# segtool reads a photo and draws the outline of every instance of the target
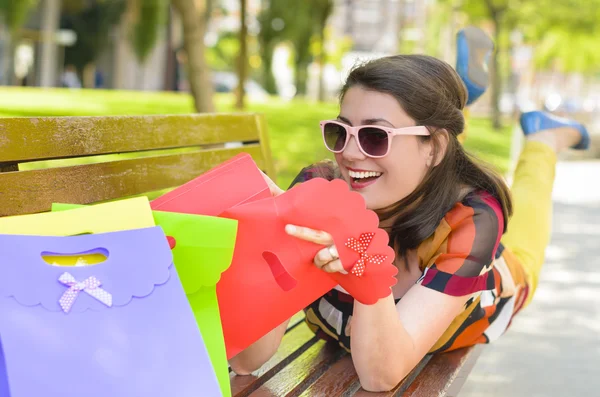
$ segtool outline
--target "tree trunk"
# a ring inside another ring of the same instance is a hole
[[[197,112],[214,112],[215,109],[212,96],[213,90],[210,74],[205,58],[205,53],[204,36],[206,29],[206,1],[188,0],[171,0],[174,7],[180,15],[183,23],[184,43],[184,47],[187,57],[187,64],[189,84]]]
[[[95,88],[95,81],[96,65],[93,63],[89,63],[84,67],[82,75],[82,87],[90,89]]]
[[[263,77],[264,87],[267,92],[271,94],[277,94],[277,88],[275,79],[272,68],[274,48],[274,44],[270,43],[264,46],[261,57],[262,57],[263,69]]]
[[[169,5],[168,10],[166,33],[166,64],[163,85],[163,89],[167,91],[175,91],[177,86],[176,77],[176,57],[173,45],[173,19],[172,10]]]
[[[244,85],[247,77],[247,66],[248,62],[247,49],[247,34],[248,34],[246,18],[247,8],[247,0],[240,0],[240,31],[239,35],[240,45],[240,49],[238,59],[238,85],[236,89],[236,108],[242,110],[245,108],[245,89]]]
[[[57,30],[60,26],[61,0],[46,0],[43,4],[42,12],[41,41],[40,70],[39,85],[43,87],[52,87],[56,85],[57,71],[57,63],[58,46],[54,37]]]
[[[294,40],[295,56],[295,74],[296,96],[305,96],[307,92],[308,68],[311,62],[310,46],[311,32],[306,33]]]
[[[14,72],[14,57],[16,48],[14,39],[8,30],[4,31],[5,37],[2,52],[2,78],[1,85],[11,85],[13,80]]]
[[[308,63],[304,62],[296,62],[295,67],[295,78],[296,92],[296,96],[305,96],[307,92],[308,68]]]
[[[325,34],[325,24],[322,24],[319,33],[320,51],[318,59],[319,70],[318,83],[318,100],[321,102],[325,101],[326,97],[326,91],[324,77],[325,74],[324,71],[326,65]]]

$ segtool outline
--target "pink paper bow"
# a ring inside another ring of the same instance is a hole
[[[80,291],[83,291],[109,307],[112,307],[112,295],[100,287],[101,283],[96,277],[92,276],[82,282],[78,282],[70,273],[66,272],[59,277],[59,282],[69,287],[64,293],[59,300],[59,304],[65,313],[69,312],[77,297]]]
[[[364,233],[360,235],[359,240],[353,238],[349,238],[345,245],[345,246],[358,253],[361,256],[351,269],[351,273],[358,277],[361,277],[366,269],[366,265],[369,263],[374,264],[382,264],[387,259],[387,255],[371,255],[366,252],[371,243],[375,235],[374,233]]]

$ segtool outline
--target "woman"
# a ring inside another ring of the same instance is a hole
[[[308,325],[319,335],[334,340],[350,352],[363,388],[372,391],[388,391],[400,382],[427,353],[441,352],[494,340],[505,331],[514,315],[531,301],[549,240],[552,186],[557,153],[587,138],[587,131],[578,125],[545,130],[529,134],[515,174],[511,195],[501,176],[467,155],[457,139],[464,129],[463,109],[467,100],[465,88],[456,72],[446,63],[428,56],[404,55],[375,60],[352,71],[342,89],[340,112],[337,120],[321,122],[325,144],[335,155],[336,164],[325,163],[305,168],[293,183],[298,183],[314,177],[342,178],[365,199],[368,208],[378,213],[381,227],[389,232],[391,246],[396,250],[397,284],[386,298],[373,305],[361,305],[337,287],[306,309]],[[247,374],[257,369],[275,353],[287,326],[286,321],[229,362],[236,374]],[[288,225],[286,231],[293,236],[324,245],[314,259],[314,264],[325,272],[344,272],[331,236],[324,232],[311,230],[298,225]],[[555,123],[541,112],[525,114],[521,123]],[[283,191],[270,181],[273,195]]]

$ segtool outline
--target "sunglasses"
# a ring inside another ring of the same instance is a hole
[[[354,136],[360,150],[365,156],[373,158],[380,158],[384,157],[389,153],[393,136],[400,135],[410,135],[427,136],[431,134],[425,126],[417,126],[401,128],[390,128],[381,126],[371,125],[359,126],[353,127],[334,120],[327,120],[320,122],[323,137],[326,148],[333,153],[340,153],[344,151],[349,141],[351,136]]]

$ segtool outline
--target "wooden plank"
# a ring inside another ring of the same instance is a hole
[[[276,354],[258,371],[252,375],[248,376],[238,376],[232,373],[231,380],[232,393],[234,397],[245,397],[257,389],[285,367],[287,365],[316,343],[317,339],[312,331],[304,324],[300,324],[286,333]]]
[[[87,204],[137,195],[181,185],[198,176],[204,172],[241,152],[246,152],[252,155],[259,167],[262,167],[261,151],[259,145],[249,145],[242,148],[228,149],[216,149],[162,156],[133,159],[75,166],[26,171],[0,173],[0,216],[24,214],[48,211],[53,202]]]
[[[353,395],[356,397],[390,397],[403,396],[404,391],[409,387],[414,380],[422,371],[426,366],[430,360],[432,356],[425,356],[401,382],[395,387],[391,391],[387,392],[374,393],[368,392],[363,389],[359,389],[357,393]]]
[[[483,345],[478,345],[446,353],[435,355],[421,373],[415,379],[402,396],[413,397],[456,396],[481,353],[483,349]]]
[[[301,311],[294,315],[290,320],[288,324],[288,327],[286,332],[288,332],[294,328],[304,323],[305,323],[305,315],[304,311]]]
[[[257,115],[257,120],[261,146],[262,150],[262,154],[265,162],[265,166],[267,173],[275,183],[276,172],[271,154],[270,143],[266,119],[264,115]]]
[[[458,396],[468,377],[475,366],[485,346],[486,345],[481,344],[473,347],[469,353],[469,357],[460,370],[454,380],[451,384],[446,393],[446,397],[456,397]]]
[[[301,393],[312,383],[322,375],[340,358],[346,353],[334,343],[327,343],[323,340],[319,340],[302,354],[250,395],[252,397],[297,396]]]
[[[302,397],[325,396],[331,397],[344,396],[352,396],[360,387],[358,376],[356,372],[350,355],[345,355],[333,365],[314,383],[309,386],[300,396]]]
[[[255,142],[260,140],[260,128],[264,127],[258,115],[249,113],[237,114],[207,114],[86,117],[0,118],[0,162],[17,162],[107,154],[219,144],[236,141]]]

